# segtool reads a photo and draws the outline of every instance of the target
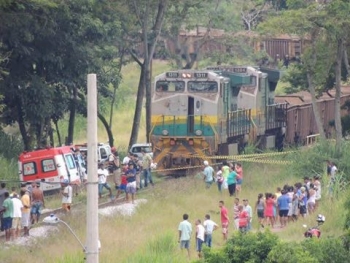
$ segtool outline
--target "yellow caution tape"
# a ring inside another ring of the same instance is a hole
[[[271,164],[286,165],[294,163],[291,161],[282,160],[279,160],[263,159],[252,158],[248,159],[244,159],[240,161],[245,162],[249,162],[267,164]],[[201,166],[193,166],[179,167],[164,169],[157,169],[153,171],[160,172],[170,171],[183,170],[194,169],[199,168],[203,168],[203,165],[199,165]],[[222,163],[214,163],[216,164],[212,164],[212,166],[220,165]]]

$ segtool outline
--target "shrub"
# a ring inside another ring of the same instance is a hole
[[[252,233],[235,233],[228,241],[225,247],[222,252],[216,250],[210,251],[205,251],[204,256],[205,262],[216,263],[221,262],[228,263],[251,262],[249,263],[265,262],[268,255],[271,250],[278,242],[278,237],[267,230],[266,232]]]
[[[288,263],[297,263],[301,262],[306,263],[318,263],[317,259],[310,255],[309,251],[305,250],[302,246],[302,245],[294,242],[290,242],[286,243],[284,242],[276,245],[270,252],[268,256],[267,261],[269,263],[281,263],[279,262]]]
[[[316,239],[311,239],[303,241],[301,244],[319,263],[329,263],[348,262],[350,255],[350,253],[346,250],[342,241],[340,238],[322,238],[318,240]]]

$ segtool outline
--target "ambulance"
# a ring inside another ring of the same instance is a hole
[[[61,182],[66,179],[72,184],[79,185],[81,182],[81,177],[78,172],[79,168],[73,153],[69,146],[64,146],[60,147],[50,147],[33,151],[21,153],[18,159],[19,176],[20,182],[40,182],[40,188],[45,192],[57,190],[61,188]]]

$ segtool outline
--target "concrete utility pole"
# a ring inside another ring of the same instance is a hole
[[[88,167],[87,194],[87,220],[86,251],[85,251],[87,263],[99,263],[99,249],[98,244],[99,240],[98,219],[98,190],[97,167],[98,158],[97,157],[97,93],[96,74],[89,74],[87,77],[88,94],[87,113],[87,127]]]

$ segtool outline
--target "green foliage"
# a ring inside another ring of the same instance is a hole
[[[305,69],[301,64],[291,64],[286,73],[282,78],[282,81],[289,83],[289,85],[285,88],[285,92],[288,94],[297,92],[301,90],[307,90],[308,88],[307,78],[306,74]]]
[[[0,156],[0,166],[2,167],[1,169],[0,176],[0,180],[2,180],[6,181],[6,185],[8,189],[11,189],[12,186],[18,187],[19,186],[18,181],[19,180],[18,173],[18,164],[16,159],[10,159],[12,160],[7,159],[2,156]]]
[[[308,239],[302,242],[301,246],[306,250],[318,261],[315,262],[324,263],[329,263],[348,262],[350,254],[345,248],[341,239],[339,238],[322,238],[318,240],[316,239]]]
[[[23,144],[22,142],[18,136],[12,135],[10,135],[6,133],[2,130],[0,130],[0,155],[4,157],[9,160],[16,160],[21,152],[23,151]]]
[[[350,146],[349,142],[344,142],[343,146],[340,150],[336,150],[334,143],[331,141],[321,141],[313,147],[297,151],[293,155],[289,155],[291,159],[296,165],[289,166],[288,170],[287,170],[289,174],[299,174],[312,176],[318,174],[322,175],[325,173],[326,161],[329,160],[334,161],[337,167],[338,167],[339,171],[343,173],[346,180],[350,180],[350,164],[348,160],[348,154],[350,150]]]
[[[221,252],[213,250],[213,252],[210,250],[205,250],[204,255],[205,262],[215,263],[218,262],[228,262],[232,263],[247,262],[253,263],[262,262],[266,262],[269,253],[278,242],[277,236],[268,231],[261,233],[263,232],[253,233],[250,232],[241,234],[240,232],[234,234],[228,241],[225,247]]]
[[[346,115],[342,117],[341,116],[342,132],[343,136],[347,136],[350,132],[350,115]],[[329,122],[329,125],[333,127],[335,127],[335,121],[333,120]]]
[[[273,247],[273,248],[269,254],[266,262],[271,263],[281,263],[279,262],[288,263],[297,263],[301,262],[306,263],[319,263],[319,261],[311,255],[309,251],[305,250],[303,246],[299,243],[293,242],[282,242]]]
[[[346,201],[344,205],[346,213],[346,215],[344,227],[347,231],[347,233],[345,234],[348,238],[349,244],[348,249],[350,252],[350,191],[347,191],[346,195],[347,195],[348,199],[347,197]]]
[[[118,69],[121,28],[116,10],[108,1],[101,3],[93,1],[76,0],[78,1],[37,0],[33,1],[18,1],[0,8],[0,27],[2,44],[0,54],[10,54],[5,69],[9,74],[5,78],[0,88],[0,92],[4,94],[4,101],[6,105],[4,115],[6,123],[18,122],[22,127],[21,132],[26,148],[30,148],[27,135],[41,137],[44,130],[50,130],[49,124],[50,118],[56,122],[63,117],[68,111],[73,112],[78,108],[84,107],[84,95],[86,91],[86,74],[93,72],[98,75],[99,91],[103,98],[111,98],[111,93],[108,88],[108,84],[117,85],[120,80]],[[84,113],[84,108],[79,110]]]

